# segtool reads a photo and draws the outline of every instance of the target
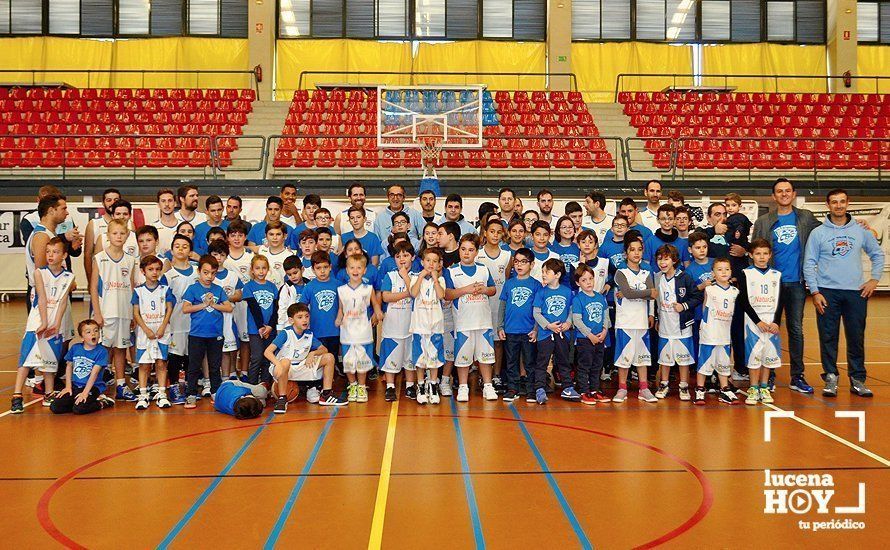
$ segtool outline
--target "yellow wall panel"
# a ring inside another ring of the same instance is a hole
[[[612,102],[618,74],[641,73],[664,74],[692,74],[692,58],[691,47],[637,42],[616,42],[614,43],[572,43],[572,65],[578,79],[578,86],[587,102]],[[623,78],[621,89],[626,90],[659,90],[672,85],[691,85],[691,78],[652,77]]]

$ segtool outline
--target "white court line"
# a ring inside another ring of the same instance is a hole
[[[24,407],[26,408],[31,405],[36,403],[42,401],[42,396],[31,401],[24,403]],[[13,413],[12,412],[11,410],[1,413],[0,414],[0,418],[4,417]]]
[[[792,419],[836,441],[877,461],[886,467],[890,467],[890,460],[886,459],[843,438],[808,421],[801,418],[795,414]],[[780,408],[771,404],[765,403],[766,406],[776,411],[783,412],[790,412]]]
[[[890,364],[890,361],[869,361],[864,362],[868,365],[886,365]],[[823,363],[819,362],[804,362],[804,365],[819,366]],[[839,361],[836,363],[839,365],[848,365],[848,363]],[[15,372],[13,371],[0,371],[1,372]]]

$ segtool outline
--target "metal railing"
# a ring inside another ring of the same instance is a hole
[[[876,76],[859,75],[847,77],[840,75],[786,75],[764,74],[709,74],[697,75],[690,73],[621,73],[616,78],[614,94],[614,101],[618,103],[618,94],[622,91],[658,91],[642,83],[647,79],[657,80],[662,83],[667,79],[671,79],[671,87],[684,86],[692,86],[688,84],[698,78],[709,83],[704,86],[717,87],[713,82],[722,83],[722,88],[730,88],[734,79],[760,79],[765,83],[772,83],[772,90],[762,90],[766,93],[819,93],[812,90],[786,89],[781,89],[780,83],[803,80],[812,81],[818,81],[825,85],[821,92],[830,93],[832,81],[842,89],[846,77],[857,83],[856,93],[890,93],[890,76]],[[641,79],[641,84],[632,90],[623,88],[625,79],[637,78]],[[873,87],[864,90],[859,87],[859,83],[873,83]],[[678,79],[684,81],[678,84]]]
[[[111,77],[117,75],[135,75],[140,78],[140,88],[146,88],[146,77],[149,77],[149,85],[153,76],[190,75],[194,78],[194,86],[180,86],[186,88],[201,88],[201,76],[241,75],[248,79],[248,86],[259,94],[259,86],[255,70],[129,70],[107,69],[0,69],[0,79],[4,85],[39,86],[47,85],[54,86],[65,85],[65,81],[55,81],[47,79],[47,75],[86,75],[86,88],[92,88],[98,76]],[[10,75],[28,74],[31,78],[21,82],[4,82],[4,75]],[[159,87],[172,88],[167,83]],[[110,81],[108,87],[114,87]]]

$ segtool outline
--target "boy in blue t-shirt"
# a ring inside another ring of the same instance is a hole
[[[595,280],[594,270],[584,264],[580,264],[573,275],[579,290],[572,300],[572,315],[573,325],[579,334],[576,343],[576,356],[578,364],[576,375],[577,390],[581,395],[581,402],[589,406],[610,401],[610,399],[600,392],[600,374],[602,369],[605,349],[604,345],[608,332],[606,321],[608,313],[608,304],[604,296],[594,290]]]
[[[307,283],[300,298],[300,302],[309,305],[310,311],[310,330],[336,359],[339,358],[340,348],[339,329],[335,323],[339,309],[338,289],[340,283],[331,279],[331,266],[330,259],[327,253],[318,251],[311,256],[312,267],[316,278]]]
[[[271,381],[271,376],[268,371],[268,363],[263,356],[264,351],[276,336],[276,328],[278,320],[278,286],[266,278],[270,268],[269,260],[265,256],[257,254],[251,259],[251,280],[242,288],[242,298],[248,307],[247,324],[247,329],[250,357],[248,372],[248,382],[254,384]],[[295,256],[289,256],[285,262],[291,260]]]
[[[103,394],[107,387],[103,375],[108,365],[109,359],[107,349],[98,345],[100,330],[97,321],[89,319],[79,322],[78,332],[84,342],[72,345],[64,358],[67,363],[66,387],[56,396],[49,408],[55,414],[72,413],[77,414],[89,414],[113,406],[115,402]]]
[[[689,236],[689,247],[692,260],[684,270],[691,276],[699,291],[704,291],[705,288],[713,283],[713,258],[708,257],[709,239],[707,234],[698,231],[693,233]],[[702,316],[702,307],[700,303],[694,310],[693,344],[695,349],[698,349],[698,343],[699,327]]]
[[[570,309],[572,298],[571,290],[560,282],[566,271],[562,261],[554,258],[546,261],[542,267],[543,288],[538,291],[535,296],[533,311],[538,330],[537,359],[532,382],[535,389],[535,400],[539,405],[548,401],[545,388],[547,381],[547,367],[552,357],[554,361],[554,368],[558,373],[563,386],[561,398],[571,401],[579,401],[581,396],[575,389],[572,381],[569,360],[569,344],[573,335],[571,330]],[[531,401],[531,394],[526,401]]]
[[[185,408],[191,409],[196,407],[198,382],[203,370],[203,363],[206,356],[211,387],[211,393],[215,393],[221,383],[221,370],[223,343],[223,313],[231,313],[234,309],[223,288],[213,282],[220,266],[213,256],[205,255],[198,261],[198,281],[189,286],[182,298],[182,312],[190,316],[191,323],[188,341],[189,356],[187,375],[187,395]]]
[[[255,385],[236,380],[228,380],[223,382],[217,390],[213,401],[214,407],[218,412],[231,415],[240,420],[256,418],[262,414],[268,394],[266,387],[259,384]]]
[[[499,299],[505,302],[504,307],[500,308],[497,326],[500,339],[504,342],[505,363],[504,378],[507,389],[502,399],[507,402],[513,402],[520,393],[529,393],[527,388],[520,388],[520,358],[529,373],[534,369],[537,334],[533,311],[535,295],[543,285],[530,275],[535,258],[533,252],[525,247],[521,247],[513,255],[512,264],[516,274],[505,282]]]

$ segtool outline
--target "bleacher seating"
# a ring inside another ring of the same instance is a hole
[[[578,92],[498,91],[493,96],[486,90],[483,97],[483,148],[444,149],[437,166],[455,169],[513,168],[518,169],[615,169],[615,162],[599,135],[596,124]],[[419,150],[379,148],[377,142],[377,91],[360,90],[299,90],[295,92],[283,131],[285,137],[278,143],[273,162],[274,168],[421,168],[421,159]],[[427,90],[388,99],[401,101],[420,112],[443,112],[466,101],[452,92]],[[399,115],[387,115],[387,129],[404,122]],[[448,124],[465,125],[470,121],[457,117]],[[309,137],[326,134],[331,137]]]
[[[221,136],[216,141],[220,166],[231,165],[231,154],[236,148],[236,136],[241,135],[256,96],[252,89],[69,89],[39,88],[0,88],[0,159],[0,168],[80,168],[116,167],[181,168],[202,168],[210,165],[211,140],[206,136]]]
[[[622,92],[619,101],[658,168],[669,169],[672,150],[677,154],[677,167],[685,169],[725,170],[742,169],[804,169],[876,170],[890,168],[890,142],[881,140],[890,138],[890,95],[856,94]]]

